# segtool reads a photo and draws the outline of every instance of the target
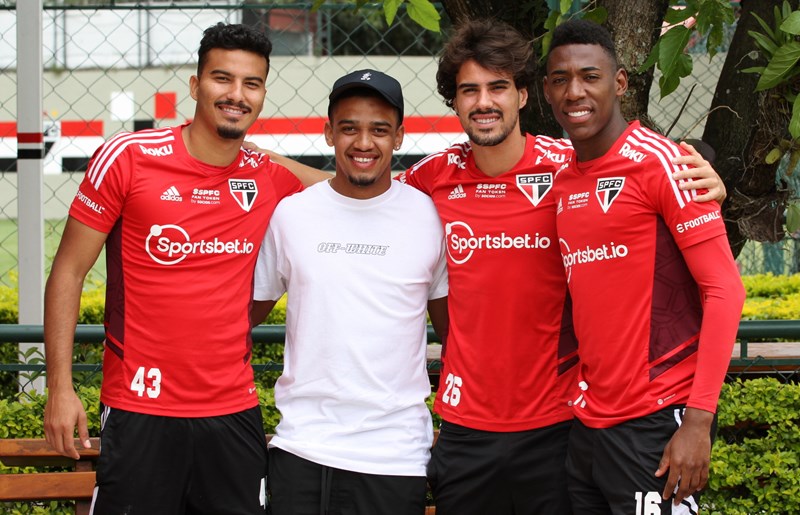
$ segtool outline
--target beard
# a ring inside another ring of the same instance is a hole
[[[348,175],[348,179],[351,184],[358,187],[365,187],[373,185],[377,181],[377,176],[366,177],[362,176],[361,177]]]
[[[244,130],[235,127],[229,126],[217,126],[217,132],[220,137],[224,139],[231,139],[235,140],[243,137],[245,132]]]
[[[505,141],[514,129],[518,118],[518,116],[514,120],[510,120],[511,123],[501,125],[501,133],[491,134],[484,134],[480,132],[480,130],[471,125],[465,128],[465,131],[468,136],[470,141],[476,145],[489,147],[498,145]],[[502,116],[501,112],[492,110],[488,112],[476,112],[469,114],[485,114],[494,113]]]

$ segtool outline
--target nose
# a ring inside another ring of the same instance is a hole
[[[245,97],[244,92],[244,82],[236,80],[232,80],[229,84],[226,93],[226,97],[231,100],[238,103],[242,101]]]
[[[372,138],[369,130],[360,130],[357,135],[354,144],[356,149],[361,150],[368,150],[372,148],[373,144]]]
[[[572,79],[567,82],[566,95],[569,100],[575,100],[583,98],[585,92],[582,84],[580,80]]]
[[[493,103],[490,93],[488,88],[481,88],[478,95],[477,104],[478,109],[484,109],[492,107]]]

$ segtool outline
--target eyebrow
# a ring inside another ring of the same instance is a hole
[[[358,125],[362,124],[359,121],[351,119],[344,119],[337,122],[336,121],[336,125]],[[380,120],[378,121],[373,121],[369,122],[370,126],[392,127],[392,124],[388,121]]]
[[[598,71],[602,69],[601,67],[595,66],[587,66],[580,68],[580,72]],[[564,74],[568,73],[567,70],[563,69],[555,69],[548,73],[548,75],[557,74]]]
[[[222,75],[233,78],[234,74],[228,71],[221,69],[216,69],[209,71],[209,75]],[[265,82],[264,78],[257,76],[244,77],[244,81],[257,81],[263,83]]]
[[[489,86],[500,85],[507,85],[511,83],[511,81],[507,79],[497,79],[499,80],[492,81],[488,83]],[[480,85],[477,83],[471,83],[465,82],[457,85],[457,89],[461,89],[471,87],[476,87]]]

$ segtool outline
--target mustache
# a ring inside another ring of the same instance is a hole
[[[495,109],[485,109],[483,110],[475,110],[470,112],[469,115],[470,117],[476,115],[482,115],[493,114],[497,115],[502,118],[503,114],[501,110]]]
[[[230,100],[222,101],[215,102],[214,106],[228,106],[235,107],[249,113],[253,110],[246,104],[242,102],[236,103]]]

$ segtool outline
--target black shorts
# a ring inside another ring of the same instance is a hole
[[[566,485],[567,480],[565,466],[568,436],[571,425],[569,421],[538,429],[516,432],[492,432],[476,430],[446,422],[442,424],[428,469],[428,478],[432,489],[437,515],[567,515],[571,514]]]
[[[671,406],[655,413],[608,428],[600,429],[588,428],[576,419],[569,441],[567,468],[569,476],[569,494],[576,513],[588,515],[603,514],[625,515],[638,514],[698,514],[698,494],[696,493],[684,500],[680,506],[672,508],[672,500],[663,500],[662,495],[667,479],[667,474],[659,478],[654,475],[667,444],[678,428],[683,415],[683,406]]]
[[[355,472],[324,466],[299,457],[273,446],[269,451],[269,477],[270,503],[273,515],[423,515],[425,510],[426,477],[408,476],[378,475]]]
[[[103,411],[103,425],[101,435],[101,450],[97,466],[97,485],[92,505],[93,515],[120,514],[132,515],[233,514],[264,514],[266,499],[265,479],[267,467],[267,448],[259,407],[229,415],[204,418],[181,418],[145,415],[105,407]]]

